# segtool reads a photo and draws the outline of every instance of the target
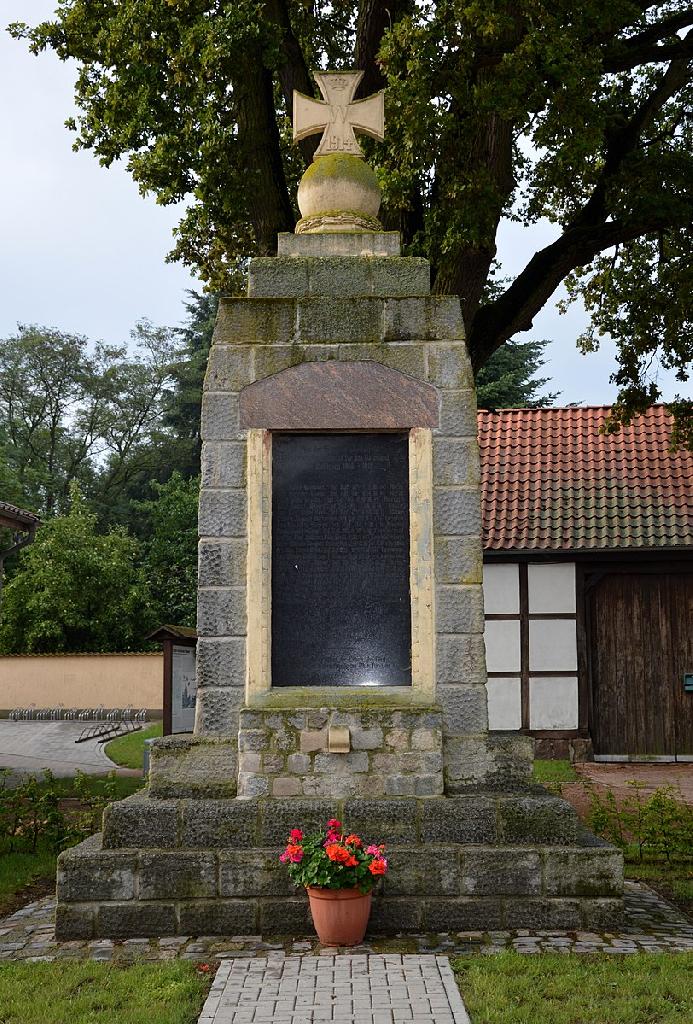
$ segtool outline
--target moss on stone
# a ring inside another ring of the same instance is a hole
[[[401,692],[386,688],[387,692],[377,693],[370,691],[366,697],[362,688],[345,687],[342,692],[337,692],[331,687],[288,687],[281,691],[274,689],[266,693],[252,695],[249,701],[249,707],[264,709],[291,710],[302,708],[320,708],[327,707],[338,710],[356,709],[360,714],[370,709],[404,709],[411,707],[419,711],[439,711],[440,707],[428,701],[418,699],[415,692]]]
[[[375,172],[363,159],[352,154],[342,153],[333,153],[317,157],[309,166],[303,176],[302,182],[309,183],[338,178],[350,180],[357,183],[363,187],[369,187],[380,190]]]

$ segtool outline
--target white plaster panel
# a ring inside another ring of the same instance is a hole
[[[561,730],[578,729],[578,677],[546,677],[536,678],[530,677],[529,684],[530,714],[530,729]]]
[[[487,670],[491,672],[519,672],[521,667],[520,658],[520,621],[506,620],[487,620],[485,624],[485,637]]]
[[[574,613],[576,609],[575,582],[575,563],[551,563],[547,564],[528,564],[528,601],[530,614]]]
[[[519,730],[521,726],[521,683],[518,677],[496,677],[488,679],[487,685],[489,729],[494,730]]]
[[[486,563],[483,567],[484,604],[486,614],[519,614],[519,567],[517,563],[495,564]]]
[[[572,671],[577,669],[576,629],[576,620],[529,620],[529,671]]]

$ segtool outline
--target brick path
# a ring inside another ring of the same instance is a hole
[[[285,958],[279,953],[265,958],[222,960],[198,1024],[309,1024],[332,1021],[346,1024],[470,1024],[447,957],[430,955],[330,955],[318,957]]]
[[[625,892],[626,915],[623,927],[617,932],[599,932],[536,930],[456,932],[434,935],[410,935],[393,939],[371,939],[361,947],[343,952],[363,954],[391,953],[463,955],[476,952],[493,953],[508,949],[529,953],[561,950],[579,953],[631,953],[653,951],[693,951],[693,923],[645,885],[627,881]],[[117,941],[105,939],[56,943],[53,929],[54,899],[49,897],[29,905],[0,923],[0,960],[34,960],[87,959],[125,963],[140,959],[163,960],[178,958],[200,961],[233,958],[241,959],[282,955],[288,958],[309,955],[334,955],[334,948],[322,950],[314,938],[266,937],[259,936],[142,938]]]

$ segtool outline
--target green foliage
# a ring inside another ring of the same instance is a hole
[[[163,423],[163,408],[172,381],[171,363],[179,357],[172,333],[142,320],[131,334],[136,354],[129,354],[127,348],[88,343],[86,338],[36,326],[20,327],[16,335],[0,340],[0,482],[4,498],[45,515],[59,514],[68,508],[70,484],[76,480],[106,521],[117,519],[117,508],[132,481],[143,475],[148,480],[165,460],[173,432]]]
[[[164,425],[174,432],[177,440],[176,447],[175,464],[185,478],[199,475],[201,442],[200,433],[202,387],[218,306],[218,296],[189,291],[185,308],[188,315],[187,322],[177,332],[181,343],[178,357],[171,367],[173,387],[167,399],[164,412]]]
[[[583,297],[593,317],[587,347],[611,333],[619,348],[619,401],[613,422],[621,422],[660,395],[651,367],[658,359],[686,382],[691,355],[689,231],[692,217],[691,77],[691,11],[682,0],[645,5],[629,0],[587,0],[577,8],[572,0],[392,1],[388,6],[321,0],[309,5],[289,0],[200,0],[186,4],[139,0],[94,4],[91,0],[63,0],[52,19],[37,26],[13,25],[10,30],[38,52],[51,47],[61,59],[77,62],[75,146],[92,150],[104,166],[122,157],[143,192],[152,191],[162,205],[187,201],[172,256],[194,267],[212,291],[237,290],[243,259],[273,249],[277,231],[293,228],[295,184],[314,151],[316,139],[290,146],[291,91],[315,92],[308,67],[362,67],[365,92],[386,85],[388,135],[382,145],[365,139],[364,147],[377,169],[384,194],[382,217],[387,227],[401,229],[408,252],[430,256],[437,291],[460,293],[473,363],[477,372],[503,343],[525,330],[566,277],[572,298]],[[512,282],[499,282],[494,272],[498,224],[510,217],[531,225],[545,217],[555,228],[556,240],[538,253],[528,252],[525,267]],[[690,441],[691,406],[683,398],[672,406],[679,417],[679,440]]]
[[[139,503],[139,508],[150,523],[150,536],[146,542],[143,566],[152,607],[152,614],[161,624],[165,622],[194,627],[196,619],[197,575],[197,520],[199,489],[199,477],[186,480],[176,471],[165,484],[151,483],[156,496],[155,500]]]
[[[305,837],[300,829],[292,830],[285,850],[280,857],[281,862],[288,864],[289,877],[296,886],[336,889],[358,888],[364,893],[370,892],[376,880],[387,872],[387,861],[384,855],[385,846],[365,845],[358,835],[348,833],[337,819],[331,819],[324,830]]]
[[[496,351],[479,371],[476,379],[478,408],[487,409],[514,408],[543,408],[552,405],[557,397],[556,393],[538,397],[537,393],[550,379],[534,377],[545,363],[544,350],[548,340],[522,343],[509,341]]]
[[[603,795],[592,785],[587,786],[590,803],[588,822],[591,829],[628,853],[635,852],[640,861],[645,854],[668,861],[676,857],[693,861],[693,810],[673,787],[667,786],[656,789],[649,797],[645,797],[643,784],[636,781],[628,782],[633,794],[624,801],[618,802],[612,790],[607,790]]]
[[[79,842],[101,829],[103,811],[108,804],[122,797],[115,773],[101,780],[98,788],[91,777],[79,771],[71,782],[70,795],[78,801],[78,808],[67,813],[60,808],[60,800],[65,797],[64,788],[48,769],[43,772],[43,778],[29,776],[12,786],[10,769],[0,769],[0,855],[19,852],[36,854],[41,847],[55,853]]]
[[[105,535],[98,533],[96,515],[88,509],[78,487],[72,487],[72,503],[67,515],[53,518],[42,525],[33,544],[21,551],[16,571],[5,587],[0,625],[0,649],[5,653],[47,653],[73,651],[109,652],[140,649],[144,635],[155,625],[146,580],[138,562],[140,545],[121,528],[115,528]]]

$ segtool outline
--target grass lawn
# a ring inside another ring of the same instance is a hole
[[[459,958],[451,962],[473,1024],[682,1024],[693,1020],[693,954],[646,954],[623,956],[599,956],[544,954],[529,956],[511,952],[494,955]]]
[[[0,1024],[129,1024],[193,1024],[199,1016],[208,988],[207,977],[200,975],[190,962],[172,962],[157,964],[140,964],[124,968],[105,964],[68,962],[49,963],[5,963],[0,966]]]
[[[54,890],[56,867],[56,854],[41,844],[36,852],[12,852],[4,849],[0,842],[0,918],[7,916],[22,905],[49,893]],[[130,777],[112,779],[106,776],[84,776],[84,785],[89,795],[102,796],[107,785],[117,800],[130,795],[142,786],[142,779]],[[38,785],[43,789],[52,788],[63,802],[79,798],[74,786],[75,780],[71,778],[56,778],[50,784],[42,780]],[[60,804],[69,812],[70,804]],[[79,805],[73,805],[73,809],[79,810]],[[0,1024],[6,1023],[0,1015]]]
[[[0,853],[0,919],[17,909],[16,894],[38,882],[42,883],[46,880],[54,881],[56,869],[56,855],[50,850],[41,848],[35,853],[13,852]],[[20,902],[30,902],[33,896],[28,890],[26,898]],[[38,885],[37,897],[43,890],[45,885]],[[2,1016],[0,1016],[0,1024],[4,1024]]]
[[[577,781],[578,777],[570,761],[566,760],[535,760],[533,764],[533,775],[534,781],[541,783],[568,783]]]
[[[105,753],[111,760],[122,767],[142,769],[143,765],[144,743],[145,739],[162,736],[162,722],[156,722],[139,731],[111,740],[105,747]]]

